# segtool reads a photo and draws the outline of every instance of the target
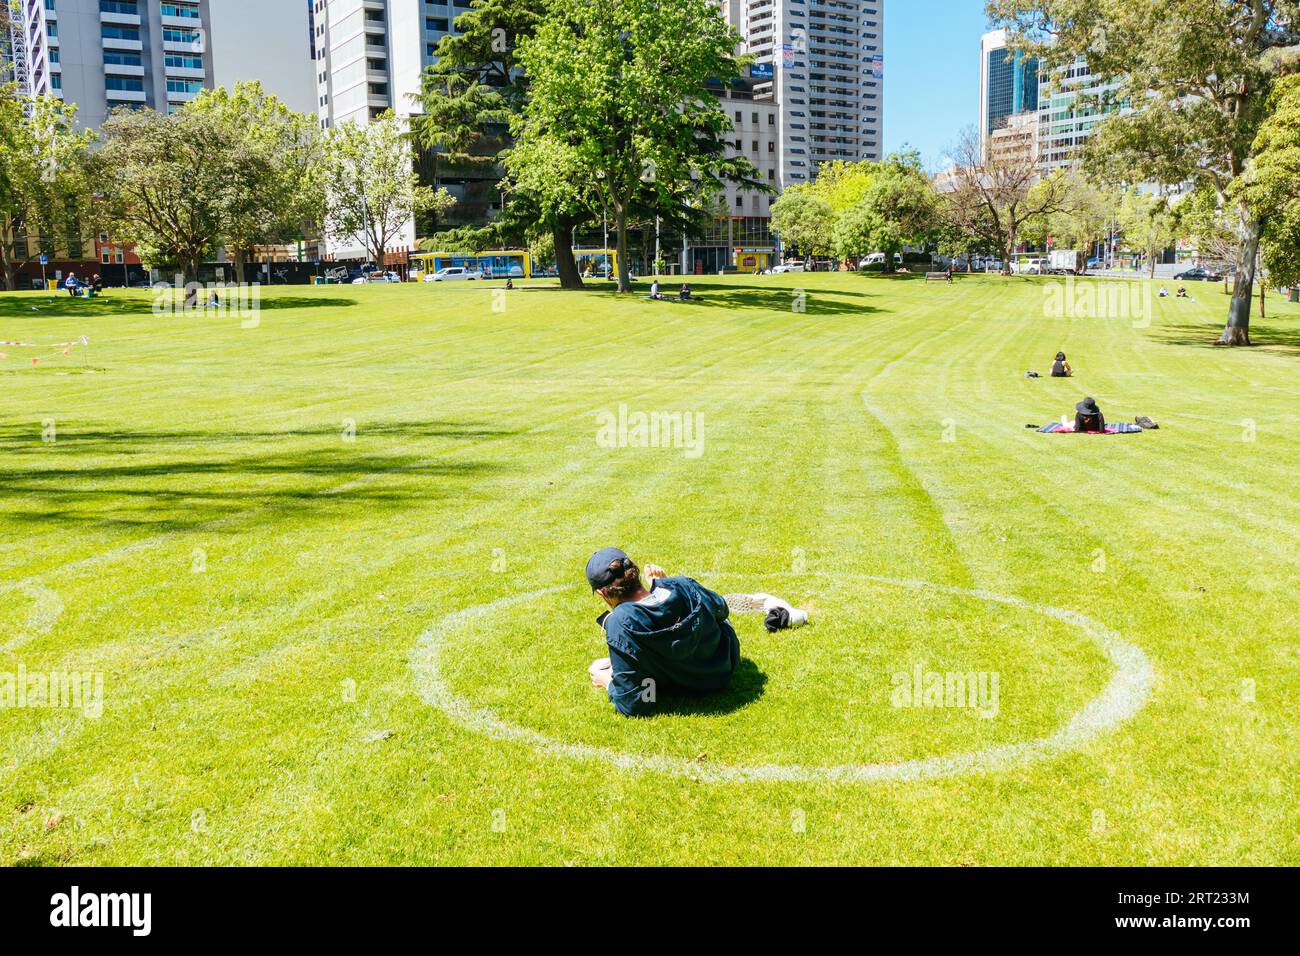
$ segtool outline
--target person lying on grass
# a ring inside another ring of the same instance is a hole
[[[1076,433],[1095,432],[1105,432],[1105,418],[1093,397],[1087,397],[1076,405],[1076,410],[1074,430]]]
[[[726,689],[740,660],[740,645],[735,630],[728,621],[729,611],[725,598],[686,576],[669,577],[661,567],[646,565],[651,588],[645,588],[639,567],[619,548],[605,548],[595,553],[586,564],[586,575],[594,593],[599,594],[611,610],[600,617],[610,656],[594,662],[588,670],[594,685],[606,690],[617,711],[627,717],[655,713],[661,693],[704,693]]]

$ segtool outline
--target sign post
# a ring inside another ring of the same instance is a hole
[[[46,274],[46,267],[48,263],[48,256],[42,253],[39,257],[39,261],[42,268],[42,291],[48,291],[48,282]]]

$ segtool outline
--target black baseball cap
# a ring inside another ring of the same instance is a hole
[[[593,554],[586,564],[586,577],[594,592],[615,582],[614,581],[622,575],[610,569],[611,563],[618,560],[631,564],[629,556],[619,548],[609,547],[598,550]]]
[[[1098,411],[1097,403],[1093,397],[1086,397],[1084,400],[1076,405],[1076,410],[1080,412],[1091,413]]]

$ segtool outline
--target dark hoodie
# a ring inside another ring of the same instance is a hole
[[[625,716],[640,716],[656,712],[661,695],[667,692],[701,693],[726,688],[739,661],[739,640],[728,620],[728,609],[723,597],[685,576],[654,580],[650,597],[640,602],[626,602],[616,606],[603,623],[614,674],[607,690],[612,704]]]

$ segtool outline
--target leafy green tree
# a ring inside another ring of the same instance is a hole
[[[837,160],[820,164],[816,178],[806,186],[812,194],[826,201],[837,216],[856,205],[863,199],[871,185],[877,169],[877,164],[869,161],[851,161]]]
[[[546,10],[548,0],[477,0],[471,10],[456,17],[456,32],[443,36],[436,51],[437,61],[425,71],[418,98],[422,114],[412,119],[412,137],[426,151],[435,187],[447,176],[456,175],[481,185],[497,179],[502,197],[500,211],[487,222],[446,229],[430,242],[439,247],[457,251],[472,251],[531,242],[544,229],[553,244],[562,288],[583,287],[572,253],[572,229],[591,214],[582,202],[544,209],[536,199],[501,181],[513,143],[508,132],[513,119],[522,112],[529,83],[517,59],[521,39],[532,35]]]
[[[1262,263],[1274,285],[1300,287],[1300,75],[1291,75],[1278,83],[1271,99],[1269,116],[1262,124],[1254,145],[1255,158],[1241,185],[1241,197],[1255,210],[1268,210],[1261,237]]]
[[[1117,222],[1128,248],[1142,253],[1148,261],[1150,278],[1154,279],[1156,260],[1161,251],[1177,241],[1176,221],[1167,197],[1141,193],[1134,189],[1125,193],[1117,206]]]
[[[100,153],[103,191],[109,228],[115,238],[132,245],[143,262],[150,267],[180,270],[187,279],[195,278],[204,255],[220,241],[225,211],[236,200],[229,194],[243,186],[241,164],[247,157],[231,130],[223,127],[209,111],[181,111],[167,116],[152,110],[114,110],[101,128],[104,143]]]
[[[387,111],[366,126],[347,121],[328,130],[320,161],[325,190],[324,205],[325,230],[330,238],[342,242],[357,241],[364,249],[369,260],[381,265],[393,240],[416,214],[427,209],[448,209],[454,201],[448,192],[420,185],[412,145],[403,124],[391,111]]]
[[[239,151],[240,162],[229,167],[235,187],[221,190],[220,239],[230,251],[238,281],[244,282],[246,261],[253,245],[286,242],[301,234],[303,223],[320,224],[324,196],[316,161],[319,145],[318,126],[311,117],[293,111],[277,98],[266,93],[258,81],[237,83],[233,89],[206,90],[183,108],[183,112],[205,114],[221,132],[220,141]]]
[[[693,179],[716,192],[726,181],[740,181],[762,190],[747,159],[727,156],[723,144],[732,126],[708,85],[736,82],[741,62],[732,54],[739,41],[709,0],[553,0],[533,37],[520,40],[519,59],[531,83],[527,102],[513,129],[518,141],[508,164],[520,185],[535,192],[546,210],[592,192],[609,215],[617,238],[619,292],[631,291],[627,235],[638,206],[682,206],[696,189]]]
[[[1003,261],[1003,274],[1010,275],[1013,255],[1028,224],[1074,210],[1080,201],[1073,191],[1071,178],[1059,170],[1043,179],[1032,156],[1016,154],[986,155],[980,143],[978,132],[973,126],[962,133],[952,154],[953,167],[939,179],[940,202],[937,210],[949,234],[962,233],[976,237],[980,244],[997,250]]]
[[[1249,321],[1258,247],[1270,210],[1256,208],[1232,188],[1248,168],[1270,93],[1278,77],[1295,69],[1290,49],[1300,42],[1300,2],[1293,0],[989,0],[990,20],[1013,31],[1017,47],[1032,51],[1046,70],[1065,68],[1078,57],[1085,57],[1092,72],[1119,82],[1114,102],[1141,105],[1141,110],[1114,113],[1102,122],[1088,144],[1088,164],[1114,182],[1156,182],[1172,186],[1192,181],[1209,183],[1224,203],[1235,207],[1237,223],[1236,279],[1228,319],[1219,344],[1249,345]]]
[[[810,183],[787,188],[771,207],[770,227],[786,244],[794,247],[806,261],[815,256],[831,255],[834,251],[832,235],[836,219],[834,212],[829,202],[815,194]]]
[[[1078,174],[1067,173],[1067,188],[1072,200],[1068,208],[1049,215],[1037,217],[1027,222],[1021,232],[1023,238],[1034,243],[1058,249],[1086,250],[1106,237],[1112,223],[1112,213],[1119,205],[1121,194],[1118,190],[1102,190]]]
[[[885,254],[884,272],[895,272],[895,255],[906,245],[925,244],[932,238],[937,224],[937,198],[929,180],[923,171],[918,152],[893,153],[876,167],[865,193],[859,201],[838,216],[833,232],[832,244],[839,259],[856,259],[868,253],[881,252]]]
[[[93,215],[92,182],[94,132],[76,129],[76,106],[48,97],[26,98],[12,85],[0,86],[0,268],[6,289],[15,289],[18,269],[37,258],[42,252],[53,253],[57,244],[80,240],[81,230]],[[28,240],[39,235],[40,244]]]

